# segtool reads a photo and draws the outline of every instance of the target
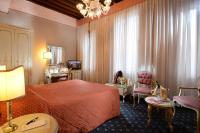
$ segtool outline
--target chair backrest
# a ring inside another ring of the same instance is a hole
[[[152,83],[152,73],[146,71],[142,71],[137,73],[138,77],[138,82],[141,84],[151,85]]]

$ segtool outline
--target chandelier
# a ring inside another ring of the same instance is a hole
[[[110,8],[111,0],[105,0],[103,5],[101,2],[100,4],[99,0],[83,0],[81,1],[85,4],[80,3],[76,5],[77,8],[84,17],[89,17],[93,19],[94,17],[98,17],[98,18],[102,15],[100,14],[105,14],[103,15],[107,14]]]

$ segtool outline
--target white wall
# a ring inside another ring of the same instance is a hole
[[[34,16],[33,16],[29,14],[14,10],[9,10],[9,12],[7,13],[0,12],[0,23],[17,26],[17,27],[21,27],[29,29],[32,31],[32,81],[34,84],[43,81],[44,77],[44,69],[46,65],[46,61],[42,58],[42,54],[46,49],[46,44],[50,43],[51,44],[56,44],[65,48],[66,52],[66,60],[71,59],[75,59],[76,57],[76,27],[69,26],[52,21],[42,18]]]

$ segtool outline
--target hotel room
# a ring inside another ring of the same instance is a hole
[[[200,11],[200,0],[0,0],[0,133],[81,133],[128,133],[132,132],[149,133],[200,133]]]

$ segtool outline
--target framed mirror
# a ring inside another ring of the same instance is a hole
[[[49,65],[56,65],[65,63],[66,59],[65,61],[65,49],[64,48],[59,46],[49,44],[47,48],[48,48],[48,51],[52,53],[52,58],[50,60]]]

